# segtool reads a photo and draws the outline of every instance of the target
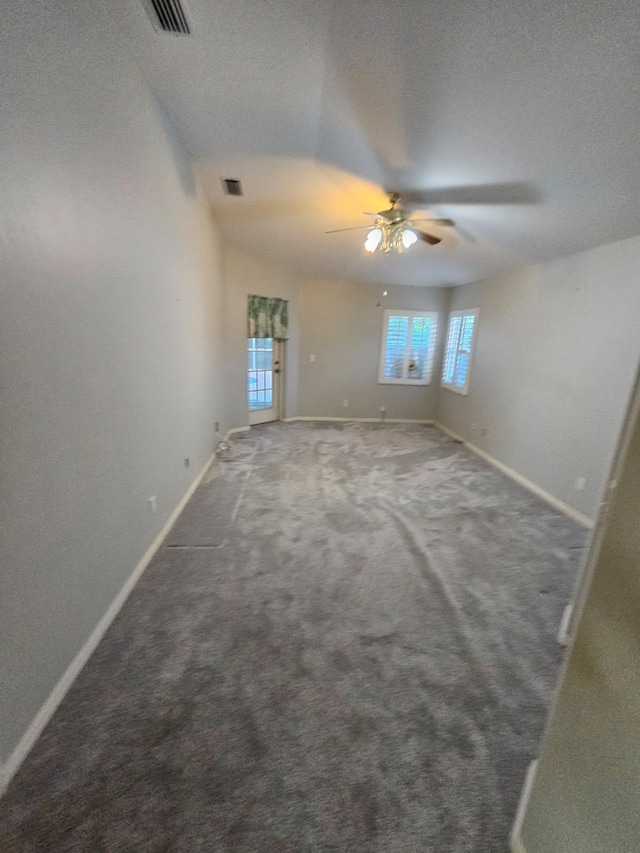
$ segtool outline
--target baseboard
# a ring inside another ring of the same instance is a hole
[[[520,836],[512,836],[510,843],[511,853],[527,853],[526,849],[522,840]]]
[[[222,440],[226,441],[229,440],[232,435],[241,434],[249,432],[251,428],[248,424],[247,426],[238,427],[230,429],[226,432]]]
[[[435,422],[431,419],[426,420],[420,419],[384,418],[369,418],[347,417],[306,416],[299,416],[283,419],[283,422],[289,423],[298,421],[309,422],[348,422],[381,423],[399,423],[433,425]]]
[[[545,490],[530,480],[475,445],[469,442],[448,428],[436,421],[435,425],[445,433],[456,440],[461,442],[471,451],[549,504],[555,509],[568,516],[586,528],[591,530],[594,526],[594,521],[566,503]]]
[[[573,612],[573,604],[570,604],[565,607],[560,623],[557,636],[557,642],[564,647],[568,646],[570,641],[570,628]]]
[[[537,760],[531,762],[527,770],[523,787],[510,838],[510,846],[512,853],[526,853],[526,849],[522,837],[522,829],[527,808],[533,787],[538,764]]]
[[[57,683],[8,758],[0,768],[0,797],[5,792],[11,780],[16,773],[76,679],[112,623],[154,555],[166,537],[188,501],[204,477],[214,460],[216,454],[212,454],[207,461],[140,560],[131,574],[78,653]]]

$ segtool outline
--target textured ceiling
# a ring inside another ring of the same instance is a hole
[[[136,59],[196,161],[222,232],[233,243],[306,275],[342,277],[385,284],[460,284],[521,264],[542,261],[640,233],[640,4],[627,0],[566,0],[556,3],[522,0],[475,2],[420,0],[228,0],[186,0],[194,36],[182,39],[156,33],[140,0],[118,0]],[[364,230],[325,235],[325,230],[368,224],[361,212],[386,207],[384,188],[429,192],[429,213],[453,218],[460,226],[434,248],[420,243],[403,256],[370,256],[363,253]],[[222,175],[243,179],[245,198],[224,198],[219,180]]]

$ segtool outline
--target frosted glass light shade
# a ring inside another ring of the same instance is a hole
[[[414,231],[410,229],[405,229],[402,236],[402,241],[404,248],[408,249],[411,246],[417,242],[418,238]]]
[[[382,233],[381,229],[376,227],[369,231],[366,238],[364,246],[366,251],[373,253],[378,247],[382,239]]]

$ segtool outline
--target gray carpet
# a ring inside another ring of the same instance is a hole
[[[535,752],[562,652],[553,640],[585,546],[586,532],[434,429],[418,425],[292,424],[259,426],[219,458],[18,774],[0,806],[1,851],[209,851],[213,853],[419,853],[500,853],[505,850],[526,767]]]

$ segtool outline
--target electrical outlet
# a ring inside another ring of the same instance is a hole
[[[349,406],[349,401],[348,399],[344,399],[342,404],[344,408]]]
[[[386,407],[382,406],[380,408],[380,413],[384,414],[385,412],[386,414]]]
[[[578,477],[575,482],[575,491],[583,491],[586,489],[587,481],[585,477]]]
[[[214,430],[216,433],[220,431],[220,424],[217,420],[214,424]]]
[[[309,357],[309,362],[315,362],[316,360],[316,355],[314,354],[310,354]]]
[[[190,468],[190,458],[185,458],[184,461],[184,466],[186,469]]]
[[[152,514],[157,512],[157,499],[155,495],[149,498],[148,501],[149,508]]]

